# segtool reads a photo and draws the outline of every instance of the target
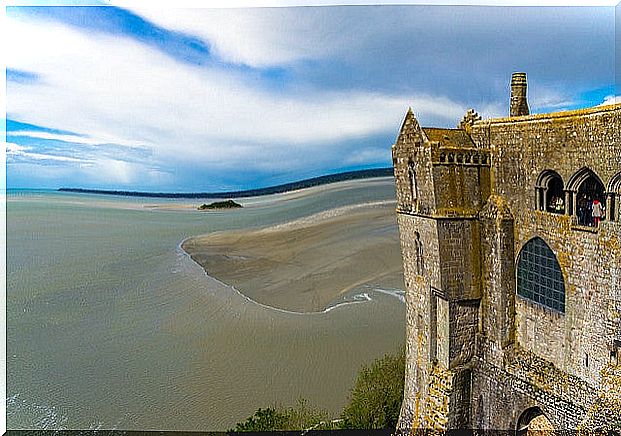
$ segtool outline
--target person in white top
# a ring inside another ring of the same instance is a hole
[[[603,216],[603,209],[602,205],[599,201],[598,199],[594,199],[592,206],[592,215],[595,228],[596,227],[598,227],[600,221],[602,216]]]

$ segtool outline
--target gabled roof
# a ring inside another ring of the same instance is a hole
[[[459,129],[433,128],[422,127],[422,129],[429,140],[430,141],[439,142],[441,147],[468,148],[473,148],[475,145],[470,137],[465,130]]]
[[[409,108],[407,112],[404,120],[401,127],[399,135],[397,139],[396,146],[406,144],[423,143],[426,139],[422,130],[411,108]]]

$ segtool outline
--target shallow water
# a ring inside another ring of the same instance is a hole
[[[404,304],[399,290],[356,289],[347,298],[348,304],[336,301],[328,311],[315,314],[292,314],[256,304],[233,289],[209,277],[178,246],[187,237],[219,230],[274,225],[349,204],[395,199],[392,179],[340,183],[314,191],[312,195],[283,195],[241,200],[245,209],[204,213],[184,210],[156,210],[143,206],[155,204],[178,204],[178,200],[131,199],[39,191],[8,191],[7,205],[7,428],[89,429],[96,428],[186,430],[226,430],[259,408],[275,404],[290,405],[302,397],[337,414],[344,404],[360,367],[385,353],[396,351],[404,342]]]

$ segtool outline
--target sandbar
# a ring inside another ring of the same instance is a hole
[[[394,201],[387,201],[336,209],[276,226],[257,230],[241,230],[221,232],[190,238],[183,242],[182,247],[209,275],[233,287],[253,300],[272,307],[297,312],[313,312],[322,311],[348,292],[368,285],[382,289],[404,289],[402,263]]]

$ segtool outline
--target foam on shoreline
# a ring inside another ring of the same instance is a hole
[[[190,254],[185,251],[182,246],[183,242],[190,238],[186,238],[179,243],[177,247],[178,252],[182,253],[184,257],[194,264],[200,267],[205,276],[222,286],[233,291],[244,299],[252,304],[263,308],[269,310],[292,315],[310,316],[315,315],[321,315],[326,314],[337,308],[355,304],[366,303],[374,301],[370,294],[376,293],[388,295],[396,298],[405,304],[404,291],[400,289],[395,289],[391,290],[378,288],[366,285],[362,288],[370,288],[369,290],[344,297],[344,301],[336,302],[329,305],[321,311],[308,311],[304,312],[287,310],[262,303],[253,299],[235,287],[220,280],[208,274],[206,270],[192,258]]]

